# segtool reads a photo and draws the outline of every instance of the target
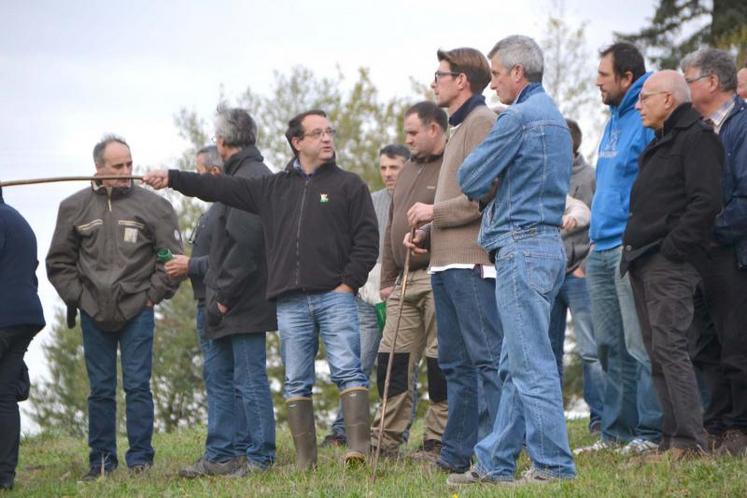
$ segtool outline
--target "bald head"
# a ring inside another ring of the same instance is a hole
[[[645,89],[647,84],[651,90],[666,92],[670,93],[676,104],[675,107],[686,102],[690,102],[690,94],[688,85],[683,75],[676,71],[672,70],[663,70],[653,73],[644,86]]]
[[[643,125],[648,128],[661,129],[666,120],[681,104],[690,102],[690,92],[686,81],[681,74],[673,70],[665,70],[653,73],[643,85],[636,107],[640,112]]]

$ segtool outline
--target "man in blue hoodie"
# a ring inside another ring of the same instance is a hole
[[[639,454],[657,449],[661,434],[661,410],[652,384],[650,360],[644,346],[628,277],[621,277],[618,269],[622,251],[622,238],[629,215],[629,198],[632,185],[638,174],[638,158],[653,136],[653,132],[642,126],[639,114],[634,108],[643,84],[651,73],[645,73],[644,58],[635,46],[621,42],[612,45],[601,52],[597,81],[604,103],[609,105],[610,116],[600,143],[596,174],[596,192],[593,200],[590,233],[593,249],[587,261],[588,281],[592,304],[593,327],[599,351],[599,358],[607,374],[607,381],[603,395],[602,431],[600,441],[589,447],[577,449],[576,453],[605,449],[627,443],[621,452],[625,454]]]

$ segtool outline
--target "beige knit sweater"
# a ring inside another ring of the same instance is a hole
[[[469,201],[459,188],[457,173],[459,167],[470,152],[486,137],[496,120],[497,115],[486,106],[477,106],[460,125],[453,129],[446,147],[436,189],[434,204],[434,218],[430,228],[430,266],[435,267],[456,264],[491,264],[487,254],[477,242],[480,226],[481,216],[476,202]]]

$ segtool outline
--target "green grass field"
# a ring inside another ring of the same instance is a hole
[[[15,489],[8,496],[174,497],[190,496],[221,497],[247,496],[294,497],[298,496],[319,497],[480,497],[485,496],[562,497],[647,497],[651,496],[696,497],[747,497],[747,459],[718,458],[675,464],[664,461],[653,464],[607,452],[577,457],[578,477],[575,481],[511,489],[499,488],[487,484],[455,490],[445,486],[446,475],[423,464],[412,464],[405,458],[395,461],[381,460],[378,481],[372,486],[368,468],[346,469],[340,462],[342,449],[320,449],[318,469],[314,472],[299,472],[292,467],[293,449],[288,431],[281,427],[278,433],[278,462],[272,471],[237,479],[219,478],[185,480],[178,477],[178,470],[196,459],[203,448],[205,428],[196,428],[169,434],[155,434],[156,462],[152,470],[143,476],[131,477],[123,467],[109,477],[95,482],[79,482],[79,478],[87,471],[87,448],[84,440],[46,434],[24,439],[21,446],[21,455]],[[583,421],[570,422],[572,446],[591,443],[595,439],[587,434]],[[119,440],[120,461],[124,461],[125,438]],[[522,455],[520,471],[528,467],[528,460]]]

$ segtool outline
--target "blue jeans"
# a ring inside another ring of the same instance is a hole
[[[367,378],[369,378],[376,360],[380,341],[383,333],[379,329],[377,321],[375,307],[356,297],[355,300],[357,306],[360,329],[360,339],[361,367]],[[332,434],[345,436],[345,431],[344,422],[341,404],[338,408],[337,414],[330,431]]]
[[[274,463],[276,450],[275,437],[275,421],[271,394],[266,369],[266,334],[236,334],[212,340],[204,339],[204,307],[199,305],[197,315],[198,332],[204,357],[203,375],[207,392],[208,410],[208,432],[206,440],[205,458],[212,462],[223,462],[244,454],[251,463],[265,469]]]
[[[651,379],[651,364],[643,342],[630,284],[628,277],[621,278],[619,270],[621,247],[604,251],[593,251],[587,259],[587,280],[591,297],[593,325],[600,361],[606,373],[606,382],[603,396],[602,439],[615,442],[625,442],[637,437],[657,442],[661,437],[661,410]]]
[[[100,469],[102,465],[108,470],[116,468],[118,464],[116,441],[116,416],[117,350],[120,349],[123,384],[126,408],[126,426],[129,445],[126,457],[128,467],[153,463],[154,450],[151,444],[154,419],[154,407],[150,385],[152,365],[152,350],[154,326],[154,313],[152,308],[145,308],[119,331],[109,332],[99,329],[88,314],[81,311],[81,326],[83,334],[84,355],[90,386],[90,394],[88,399],[89,433],[89,461],[91,468]]]
[[[448,419],[442,438],[442,447],[439,459],[441,464],[455,471],[468,470],[476,442],[490,433],[498,408],[501,394],[501,383],[498,370],[503,335],[494,298],[495,280],[481,278],[478,269],[451,269],[432,274],[431,281],[436,308],[439,364],[447,381]]]
[[[326,355],[331,374],[331,379],[337,386],[340,391],[355,387],[368,387],[368,379],[361,368],[359,324],[355,300],[352,293],[328,291],[315,293],[303,293],[297,292],[279,297],[277,301],[277,314],[281,345],[281,355],[285,370],[284,395],[286,399],[294,397],[311,397],[315,376],[314,366],[320,336],[324,343]]]
[[[496,253],[496,301],[504,336],[500,365],[500,372],[503,383],[500,402],[492,433],[477,443],[475,450],[477,461],[474,470],[483,477],[495,480],[512,480],[516,467],[516,461],[525,443],[534,468],[541,474],[561,478],[573,478],[576,473],[569,445],[558,372],[548,333],[551,306],[563,281],[565,268],[565,254],[558,230],[547,230],[530,235],[510,239]]]
[[[577,348],[582,361],[583,375],[583,396],[590,410],[590,425],[596,422],[601,422],[603,407],[601,395],[604,389],[605,375],[597,355],[597,347],[593,334],[591,307],[591,300],[587,287],[586,279],[577,277],[571,274],[566,274],[563,284],[560,289],[551,311],[549,332],[553,351],[555,355],[562,388],[564,343],[566,330],[566,318],[569,308],[571,313]]]

